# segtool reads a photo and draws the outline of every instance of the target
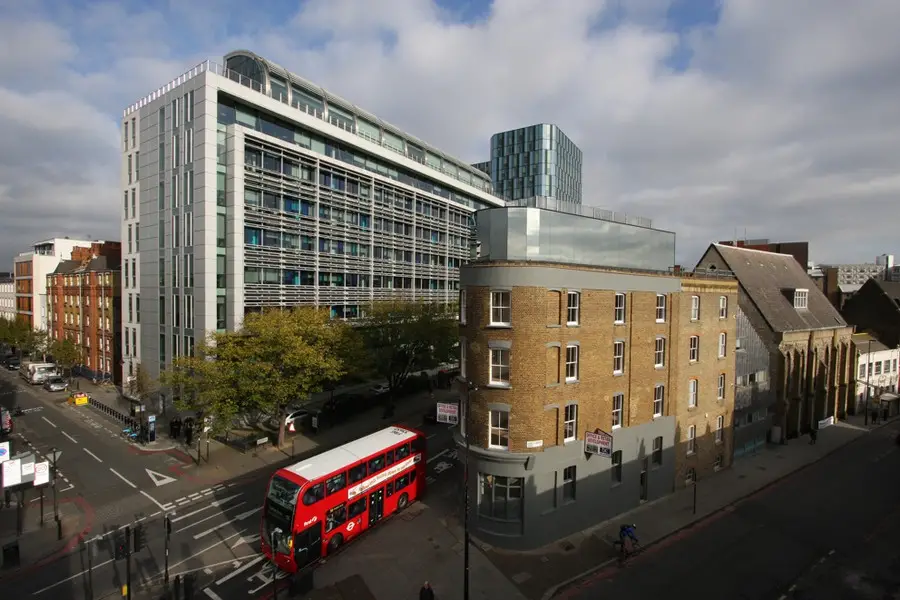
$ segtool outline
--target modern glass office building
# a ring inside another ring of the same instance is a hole
[[[560,201],[575,204],[582,203],[582,152],[556,125],[538,124],[531,126],[495,134],[491,137],[491,158],[489,170],[495,192],[507,199],[512,200],[544,196],[555,198]]]
[[[122,123],[123,139],[122,184],[124,192],[123,259],[129,271],[123,274],[123,369],[126,379],[140,362],[153,377],[176,356],[193,353],[195,343],[213,331],[239,328],[245,313],[267,306],[315,305],[328,307],[335,318],[354,318],[368,302],[400,293],[429,301],[456,302],[460,264],[469,257],[474,210],[505,204],[492,191],[490,177],[275,64],[248,51],[227,54],[224,65],[206,61],[125,110]]]

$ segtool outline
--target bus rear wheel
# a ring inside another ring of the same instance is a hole
[[[405,509],[409,504],[409,497],[407,493],[402,493],[398,500],[398,509],[401,510]]]
[[[327,546],[328,554],[331,555],[339,549],[343,543],[343,535],[339,533],[332,537],[329,541]]]

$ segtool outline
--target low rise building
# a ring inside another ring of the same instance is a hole
[[[51,340],[69,339],[81,350],[82,362],[76,371],[84,376],[121,382],[121,350],[118,343],[122,317],[120,283],[121,244],[117,242],[104,242],[73,249],[70,259],[61,261],[50,275],[46,276],[48,322]]]
[[[16,301],[15,280],[12,273],[0,273],[0,318],[11,321],[16,318]]]
[[[852,336],[856,366],[855,381],[855,395],[849,409],[855,414],[861,414],[868,408],[869,410],[887,408],[891,414],[896,414],[896,404],[899,380],[898,365],[900,358],[900,347],[888,347],[871,334],[859,333]]]
[[[900,282],[886,281],[871,279],[864,283],[860,289],[845,304],[842,311],[843,317],[859,331],[865,331],[873,333],[876,338],[889,347],[897,347],[900,343]]]
[[[594,209],[545,200],[522,205],[476,212],[479,256],[461,269],[460,320],[462,430],[456,440],[463,450],[468,435],[473,529],[480,538],[496,546],[522,549],[540,546],[658,498],[730,464],[737,282],[726,272],[692,273],[673,270],[675,234],[651,228],[649,222],[619,215],[614,221]],[[599,433],[611,443],[599,455],[586,445],[586,435]]]

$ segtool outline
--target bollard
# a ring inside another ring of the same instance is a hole
[[[175,575],[174,580],[174,596],[175,600],[180,600],[181,596],[181,574]]]

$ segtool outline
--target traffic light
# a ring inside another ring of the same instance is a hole
[[[138,552],[142,550],[146,545],[146,541],[144,528],[143,524],[139,523],[134,526],[133,534],[134,538],[134,552]]]
[[[128,557],[128,542],[127,537],[124,531],[117,531],[114,537],[114,545],[115,543],[114,554],[115,560],[122,560]]]

